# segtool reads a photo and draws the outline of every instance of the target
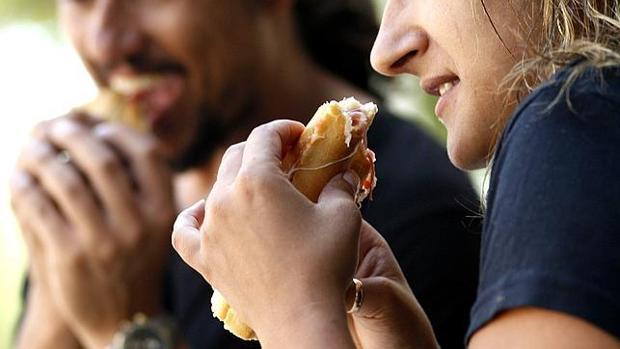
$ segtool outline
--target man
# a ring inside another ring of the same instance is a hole
[[[138,312],[146,315],[157,337],[165,326],[158,320],[162,314],[173,315],[184,341],[192,347],[238,348],[257,345],[240,341],[224,331],[219,322],[211,318],[209,286],[170,250],[170,230],[176,212],[208,194],[226,146],[246,138],[253,127],[278,116],[306,121],[323,101],[354,95],[362,100],[378,100],[368,90],[369,67],[368,56],[376,30],[370,4],[362,1],[330,0],[264,0],[194,1],[58,0],[60,20],[97,84],[108,88],[113,80],[131,81],[156,76],[148,87],[155,106],[145,118],[151,132],[147,135],[117,124],[95,122],[87,115],[70,115],[39,124],[21,155],[12,184],[14,210],[22,226],[31,257],[30,288],[18,342],[20,348],[75,347],[104,348],[116,337],[121,342],[133,339],[140,320],[127,325]],[[464,226],[466,211],[461,205],[474,199],[466,178],[450,166],[444,151],[416,128],[382,112],[371,131],[369,144],[377,153],[378,186],[374,200],[362,209],[367,220],[383,232],[392,246],[415,293],[434,324],[439,341],[445,347],[461,347],[477,279],[478,238]],[[440,303],[448,293],[451,303]]]

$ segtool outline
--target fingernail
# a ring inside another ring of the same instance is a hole
[[[55,123],[52,127],[52,132],[58,136],[62,137],[65,136],[69,135],[78,131],[79,130],[79,126],[78,126],[74,123],[66,120],[62,120]]]
[[[15,187],[17,189],[22,189],[27,187],[31,185],[32,181],[29,175],[20,171],[15,173],[11,176],[10,181],[11,185]]]
[[[357,190],[358,189],[360,180],[358,175],[354,171],[350,170],[343,174],[343,178],[346,182],[350,184],[353,190]]]
[[[109,123],[101,123],[99,124],[93,128],[93,133],[97,136],[103,138],[105,138],[110,135],[114,133],[114,130]]]

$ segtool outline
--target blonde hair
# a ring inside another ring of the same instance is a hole
[[[538,86],[549,79],[560,69],[570,64],[575,63],[556,98],[549,106],[549,109],[564,97],[570,109],[571,105],[568,91],[573,83],[587,70],[591,68],[601,69],[620,65],[620,0],[530,0],[530,17],[525,16],[520,28],[527,48],[525,56],[520,58],[515,56],[500,37],[504,45],[517,62],[502,83],[508,89],[506,104],[513,105],[511,101],[518,101],[529,94]],[[493,163],[494,155],[503,127],[498,127],[490,151],[484,183],[486,183]],[[487,10],[484,0],[480,0],[495,32],[499,34],[495,25]],[[485,211],[484,189],[480,208]],[[542,13],[542,18],[535,17]]]
[[[530,32],[526,34],[528,49],[527,57],[520,60],[506,78],[506,85],[520,98],[528,94],[538,85],[547,80],[558,70],[576,61],[561,91],[559,98],[584,71],[590,68],[602,68],[620,65],[620,1],[613,0],[532,0],[533,14],[538,16],[542,13],[542,19],[531,19],[529,24]]]

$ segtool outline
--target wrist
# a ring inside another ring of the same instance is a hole
[[[132,296],[130,296],[131,302],[124,310],[114,313],[114,315],[110,314],[107,320],[99,322],[95,325],[83,326],[83,323],[72,323],[72,327],[86,348],[98,349],[109,348],[113,341],[115,336],[123,330],[124,326],[132,322],[137,314],[144,315],[148,318],[154,318],[163,315],[163,308],[161,300],[160,293],[157,288],[144,286],[141,292],[131,292]],[[149,291],[145,292],[145,290],[151,290],[152,288],[153,292]]]
[[[281,348],[285,347],[306,348],[355,348],[354,344],[348,329],[346,313],[342,300],[331,302],[310,302],[289,311],[287,316],[273,318],[264,325],[257,329],[257,335],[261,344],[265,348]]]
[[[76,330],[76,334],[85,348],[90,349],[101,349],[108,348],[112,342],[114,336],[121,326],[120,321],[117,326],[113,328],[112,327],[105,329],[100,329],[95,333],[91,331],[81,330]]]
[[[16,348],[20,349],[60,347],[65,348],[78,348],[79,344],[75,336],[65,321],[60,316],[55,307],[49,298],[40,294],[37,295],[32,288],[29,293],[23,318],[16,341]]]

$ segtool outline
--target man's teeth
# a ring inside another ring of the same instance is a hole
[[[454,87],[458,82],[459,81],[453,81],[445,83],[439,86],[439,92],[440,96],[442,96],[444,95]]]
[[[153,76],[127,77],[118,76],[111,79],[110,86],[112,90],[123,95],[129,96],[138,93],[147,89],[154,86],[158,82],[158,78]]]

